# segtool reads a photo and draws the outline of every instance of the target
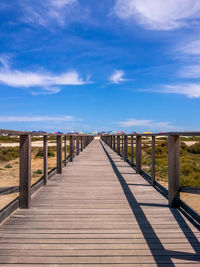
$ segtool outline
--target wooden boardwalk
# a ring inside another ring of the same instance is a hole
[[[199,243],[200,233],[178,210],[168,208],[166,199],[152,187],[126,163],[121,160],[119,156],[106,145],[102,145],[99,140],[94,140],[78,157],[63,170],[63,174],[54,176],[45,187],[41,188],[33,197],[31,210],[17,210],[0,228],[0,266],[48,266],[152,266],[190,266],[194,264],[200,267],[200,247]]]

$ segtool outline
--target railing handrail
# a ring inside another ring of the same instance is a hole
[[[174,136],[178,135],[179,136],[200,136],[200,131],[195,131],[197,132],[193,131],[189,132],[188,131],[186,132],[171,132],[155,133],[135,133],[137,134],[131,133],[126,133],[122,134],[124,133],[116,134],[117,133],[109,134],[102,134],[102,136],[144,136],[148,137],[155,136],[170,136],[170,135]]]

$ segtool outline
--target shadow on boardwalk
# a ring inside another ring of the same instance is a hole
[[[125,195],[135,217],[144,237],[155,260],[157,266],[163,266],[163,263],[167,264],[167,266],[175,266],[173,262],[172,263],[172,258],[185,260],[192,261],[199,263],[200,259],[200,244],[197,238],[186,222],[184,218],[178,210],[174,209],[169,209],[186,238],[195,252],[195,253],[175,251],[176,250],[166,250],[163,245],[144,212],[141,206],[154,207],[169,207],[165,204],[149,203],[139,203],[134,196],[130,189],[129,185],[138,186],[151,186],[147,184],[141,184],[127,183],[123,176],[125,174],[134,174],[132,173],[120,172],[119,169],[121,167],[128,167],[126,166],[120,166],[122,165],[117,166],[119,160],[113,160],[114,156],[112,157],[108,151],[111,149],[101,142],[101,144],[104,150],[121,185]]]

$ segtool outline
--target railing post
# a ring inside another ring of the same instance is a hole
[[[79,155],[79,136],[76,136],[76,155]]]
[[[25,209],[30,208],[31,202],[31,136],[29,135],[21,135],[20,138],[20,168],[19,173],[20,177],[19,182],[19,206],[21,209]]]
[[[152,140],[151,155],[151,184],[154,185],[155,181],[155,136],[152,136]]]
[[[44,183],[45,185],[47,184],[48,176],[48,137],[49,136],[45,135],[43,137],[43,167],[44,177],[43,175],[44,179]]]
[[[83,136],[81,136],[81,153],[83,150]]]
[[[122,157],[124,154],[124,136],[122,134]]]
[[[73,160],[73,156],[74,152],[73,149],[74,151],[73,142],[73,137],[74,136],[70,135],[70,152],[69,159],[71,163]]]
[[[111,134],[110,140],[111,138],[110,143],[111,150],[113,147],[113,136]]]
[[[67,139],[65,134],[64,139],[64,164],[66,167],[67,163]]]
[[[131,134],[131,164],[133,167],[133,136]]]
[[[179,140],[179,136],[177,135],[170,135],[168,138],[168,196],[169,206],[172,207],[178,207],[179,205],[180,195],[179,191],[180,183],[180,153]]]
[[[113,150],[116,151],[116,147],[115,140],[116,139],[114,134],[113,139]]]
[[[136,173],[138,173],[138,175],[141,171],[141,136],[136,136]]]
[[[127,162],[127,157],[128,145],[128,141],[127,143],[128,138],[126,134],[124,137],[124,161]]]
[[[84,150],[86,145],[85,136],[83,136],[83,137],[83,148]]]
[[[57,135],[57,174],[62,174],[62,137],[61,135]]]
[[[77,137],[73,136],[73,159],[75,157],[76,153],[76,138]]]
[[[120,155],[120,136],[117,136],[117,154]]]

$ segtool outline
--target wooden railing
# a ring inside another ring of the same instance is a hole
[[[196,186],[180,186],[180,151],[179,142],[181,136],[200,136],[200,132],[167,132],[169,133],[153,134],[124,134],[102,135],[101,139],[116,152],[123,157],[124,161],[129,163],[136,171],[136,173],[140,174],[148,180],[151,184],[159,189],[168,199],[169,206],[175,208],[182,208],[191,216],[200,223],[200,215],[180,199],[180,192],[184,192],[196,194],[200,194],[200,187]],[[164,136],[168,138],[168,190],[156,181],[155,176],[155,142],[156,136]],[[151,175],[147,173],[141,168],[142,150],[142,137],[151,137]],[[134,147],[133,142],[133,138],[136,138],[135,145],[136,164],[133,163],[133,151]],[[130,140],[131,146],[131,160],[128,160],[128,140]],[[120,153],[120,145],[122,149],[122,153]]]
[[[72,162],[75,156],[79,155],[80,151],[83,151],[90,143],[93,139],[95,137],[91,135],[69,134],[58,134],[46,133],[28,132],[20,131],[4,130],[0,130],[0,135],[8,135],[19,136],[19,186],[15,186],[3,188],[0,188],[0,195],[5,195],[14,193],[19,191],[19,196],[10,203],[4,208],[0,212],[0,222],[2,221],[18,207],[25,209],[30,207],[31,203],[31,196],[41,185],[46,185],[49,179],[55,174],[62,174],[63,167],[67,165],[67,162]],[[31,138],[37,136],[43,138],[43,175],[36,183],[31,186]],[[57,162],[56,167],[48,171],[48,136],[56,136],[56,154]],[[62,158],[62,151],[63,137],[64,139],[64,158]],[[69,155],[67,155],[67,139],[69,139]]]

